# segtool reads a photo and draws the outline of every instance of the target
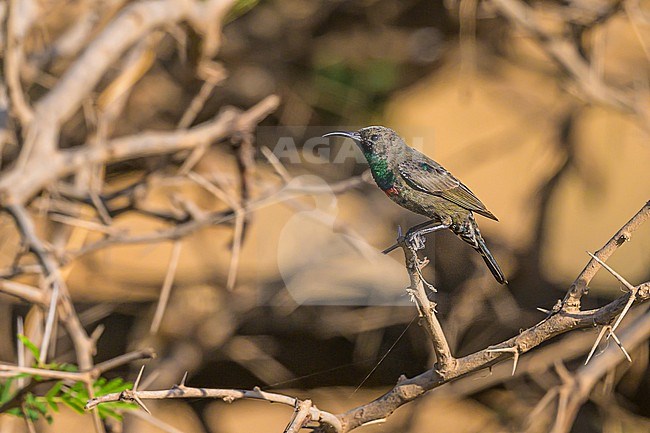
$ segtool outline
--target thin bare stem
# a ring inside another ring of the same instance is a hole
[[[150,333],[155,334],[157,333],[161,324],[170,296],[172,287],[174,280],[180,257],[182,243],[177,240],[173,244],[167,271],[162,287],[160,296],[150,328]]]

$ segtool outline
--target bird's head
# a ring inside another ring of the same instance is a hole
[[[323,135],[323,137],[336,136],[342,136],[354,140],[359,146],[367,158],[371,155],[377,157],[382,157],[386,158],[393,154],[402,150],[403,146],[403,142],[396,132],[389,128],[381,126],[369,126],[353,132],[343,131],[335,131]]]

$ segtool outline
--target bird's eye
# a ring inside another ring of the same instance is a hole
[[[370,141],[374,142],[378,141],[379,137],[377,134],[373,134],[372,136],[371,134]]]

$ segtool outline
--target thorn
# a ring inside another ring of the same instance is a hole
[[[366,426],[376,424],[381,424],[386,422],[386,418],[379,418],[381,419],[377,419],[366,422],[360,425],[362,426]]]
[[[593,254],[587,251],[587,253],[603,267],[609,272],[618,280],[627,287],[630,291],[634,291],[635,287],[632,285],[619,274],[610,267],[599,258]]]
[[[188,375],[188,371],[185,371],[185,372],[179,385],[180,388],[187,386],[185,385]]]
[[[551,314],[552,312],[552,311],[540,307],[536,307],[536,311],[537,310],[545,314]]]
[[[519,354],[519,349],[515,346],[515,347],[500,348],[490,349],[491,348],[486,349],[487,352],[510,353],[514,354],[513,355],[513,367],[511,375],[514,376],[515,374],[519,359],[520,353]]]
[[[132,391],[137,392],[143,373],[145,366],[146,365],[142,365],[133,387],[132,390]]]
[[[140,408],[141,408],[150,415],[151,415],[151,413],[150,411],[143,402],[138,396],[134,394],[133,396],[133,400],[137,403]]]
[[[636,299],[637,288],[631,284],[624,278],[615,271],[609,266],[596,256],[590,252],[586,252],[603,267],[608,271],[620,282],[629,290],[630,296],[624,308],[611,328],[610,333],[606,338],[608,339],[618,327],[621,322]]]
[[[620,349],[623,353],[627,360],[628,360],[631,364],[632,360],[630,356],[618,338],[614,333],[613,331],[610,331],[610,334]]]
[[[630,293],[630,297],[629,297],[627,302],[614,324],[611,328],[610,333],[611,336],[615,330],[616,330],[627,313],[636,299],[636,295],[635,291]],[[608,337],[606,338],[609,338],[609,334]]]
[[[611,329],[610,326],[603,326],[603,327],[600,332],[585,362],[586,366],[594,354],[603,337],[605,333],[608,329]]]

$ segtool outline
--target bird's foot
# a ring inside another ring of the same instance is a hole
[[[426,239],[424,235],[416,231],[417,232],[408,232],[405,238],[405,242],[409,248],[415,251],[421,250],[425,248]]]
[[[402,230],[401,226],[398,226],[398,233],[397,242],[390,247],[382,251],[383,254],[387,254],[395,249],[399,247],[402,242],[410,249],[415,252],[419,251],[425,248],[426,238],[423,233],[417,230],[411,231],[409,230],[406,235],[402,235]]]

